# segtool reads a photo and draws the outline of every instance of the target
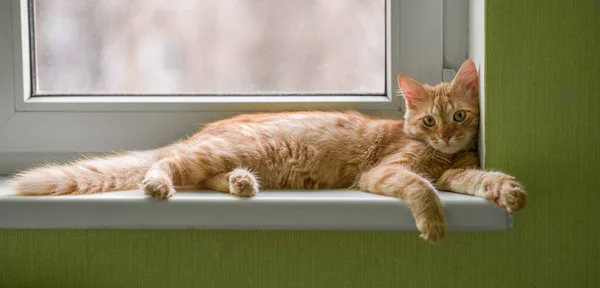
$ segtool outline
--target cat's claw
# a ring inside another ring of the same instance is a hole
[[[485,198],[490,200],[500,207],[510,212],[515,212],[525,207],[527,194],[521,184],[516,181],[514,177],[499,173],[491,176],[483,180],[483,193]]]

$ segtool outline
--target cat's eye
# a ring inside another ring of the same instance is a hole
[[[465,120],[466,116],[466,112],[462,110],[458,110],[460,111],[455,112],[453,117],[454,121],[459,122],[461,122]]]
[[[423,121],[426,126],[431,127],[435,125],[435,123],[436,123],[434,118],[430,116],[427,116],[423,118]]]

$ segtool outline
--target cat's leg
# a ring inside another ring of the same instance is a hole
[[[451,169],[446,171],[435,183],[438,189],[464,194],[472,195],[488,199],[500,207],[510,212],[518,211],[525,206],[527,194],[521,184],[515,180],[512,176],[499,172],[495,172],[472,169],[464,169]]]
[[[415,221],[423,239],[432,242],[437,242],[442,240],[444,236],[446,228],[446,222],[443,206],[432,184],[422,177],[400,165],[379,165],[362,174],[359,180],[359,185],[362,190],[372,193],[377,194],[397,197],[405,201],[411,210],[415,219]]]
[[[183,186],[194,185],[206,179],[214,173],[213,169],[210,162],[196,156],[175,155],[175,156],[166,157],[153,164],[146,173],[143,181],[141,187],[147,195],[157,199],[167,199],[175,194],[175,185]]]
[[[209,178],[202,183],[204,187],[221,192],[228,193],[239,196],[246,197],[254,196],[259,190],[259,182],[256,176],[246,169],[242,168],[237,168],[232,171],[219,173]]]
[[[152,165],[145,175],[144,179],[141,184],[141,187],[147,195],[157,199],[167,199],[175,194],[173,179],[175,167],[177,166],[174,158],[165,158]]]
[[[239,161],[234,154],[230,153],[224,147],[230,145],[219,138],[204,140],[195,138],[190,140],[172,145],[164,149],[165,151],[161,159],[149,168],[141,185],[146,195],[159,199],[166,199],[172,196],[176,192],[174,187],[196,186],[211,177],[224,171],[230,171],[235,167],[240,165]]]

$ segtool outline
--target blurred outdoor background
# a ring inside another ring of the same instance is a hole
[[[34,0],[37,90],[37,94],[271,94],[283,93],[316,94],[322,93],[349,94],[383,94],[385,86],[385,0],[126,0]]]

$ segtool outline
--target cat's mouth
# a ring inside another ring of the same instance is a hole
[[[443,143],[439,144],[432,145],[435,149],[446,154],[454,154],[460,151],[461,151],[462,147],[457,143],[449,143],[441,142]]]

